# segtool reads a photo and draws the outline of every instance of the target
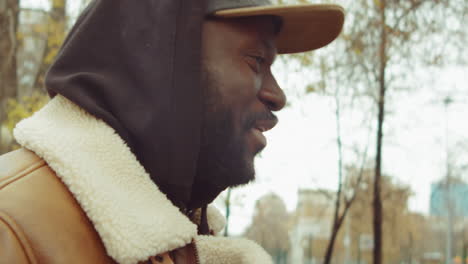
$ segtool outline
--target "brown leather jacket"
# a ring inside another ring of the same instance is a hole
[[[0,263],[46,263],[50,264],[77,263],[129,264],[146,263],[194,263],[211,264],[226,263],[245,264],[249,263],[264,264],[272,263],[271,259],[263,249],[253,242],[245,239],[198,235],[196,214],[191,221],[175,207],[159,189],[121,138],[108,126],[63,97],[57,96],[31,117],[20,122],[14,130],[15,140],[25,148],[0,156]],[[207,212],[209,229],[218,235],[224,226],[224,217],[210,205]]]
[[[25,149],[21,149],[0,156],[0,263],[4,264],[43,263],[57,264],[68,263],[101,263],[105,264],[117,263],[108,256],[99,236],[83,211],[72,195],[51,169],[46,162],[32,152]],[[176,263],[197,263],[192,245],[176,252],[166,253],[150,258],[147,263],[173,263],[177,259]]]

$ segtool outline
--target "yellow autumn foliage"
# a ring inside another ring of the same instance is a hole
[[[4,124],[9,131],[12,132],[17,123],[21,120],[30,116],[35,112],[41,108],[47,103],[49,99],[47,95],[37,92],[29,96],[23,96],[20,100],[14,99],[9,99],[7,102],[7,106],[6,119]]]
[[[65,25],[63,21],[58,21],[52,20],[49,22],[48,29],[48,37],[47,42],[48,52],[45,57],[44,59],[44,63],[48,65],[52,63],[56,56],[65,37]]]
[[[52,1],[52,6],[56,8],[64,8],[65,4],[65,0],[52,0],[51,3]]]

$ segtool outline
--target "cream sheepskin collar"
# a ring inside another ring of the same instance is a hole
[[[14,130],[14,136],[21,145],[33,151],[47,162],[70,190],[96,229],[109,255],[118,263],[131,264],[146,260],[152,256],[182,247],[194,240],[196,242],[200,263],[271,263],[271,259],[260,246],[248,240],[217,237],[197,236],[197,227],[173,205],[152,181],[147,173],[125,143],[115,131],[101,120],[95,118],[64,97],[57,95],[46,106],[31,117],[20,122]],[[224,219],[217,210],[210,206],[208,210],[208,218],[211,229],[218,233],[224,226]]]

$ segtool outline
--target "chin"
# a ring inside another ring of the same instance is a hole
[[[237,174],[233,176],[235,177],[233,184],[229,187],[233,187],[245,185],[255,180],[255,173],[254,162],[253,158],[250,158],[245,160],[244,164],[237,170],[239,170]]]

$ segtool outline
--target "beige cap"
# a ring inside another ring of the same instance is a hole
[[[269,5],[235,8],[214,11],[213,15],[219,17],[230,18],[265,15],[271,15],[280,17],[283,23],[281,30],[278,35],[277,42],[278,53],[282,54],[303,52],[317,49],[325,46],[333,41],[340,33],[342,29],[344,21],[344,10],[340,5],[324,4],[308,4],[304,5],[276,6]]]

